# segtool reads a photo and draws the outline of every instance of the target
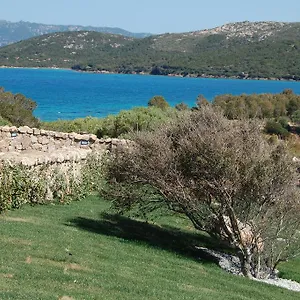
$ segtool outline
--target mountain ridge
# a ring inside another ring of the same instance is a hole
[[[12,22],[4,20],[0,20],[0,47],[33,37],[56,32],[73,31],[83,31],[85,30],[90,31],[103,32],[123,35],[128,37],[143,38],[152,35],[149,33],[135,33],[116,27],[99,27],[93,26],[71,25],[63,25],[47,24],[31,22],[23,21],[16,22]]]
[[[0,65],[19,67],[53,67],[70,68],[83,71],[129,73],[147,73],[155,75],[171,75],[201,77],[224,77],[249,79],[256,78],[263,78],[300,80],[300,37],[300,23],[278,22],[267,21],[257,22],[251,22],[246,21],[226,24],[215,28],[181,33],[169,33],[151,36],[140,39],[118,35],[85,31],[52,33],[0,48]]]

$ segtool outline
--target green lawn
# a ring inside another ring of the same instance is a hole
[[[233,299],[300,299],[300,294],[276,287],[228,274],[223,271],[212,261],[196,250],[193,245],[219,246],[207,236],[197,235],[184,219],[172,217],[162,218],[155,225],[112,215],[108,209],[108,204],[96,197],[91,197],[81,202],[74,202],[69,205],[26,206],[19,210],[7,212],[0,217],[1,228],[0,235],[1,240],[0,299],[58,299],[66,295],[74,299],[211,299],[216,300]],[[300,279],[299,260],[283,265],[282,270],[284,276]]]

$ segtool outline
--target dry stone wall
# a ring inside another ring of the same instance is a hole
[[[65,133],[61,132],[50,131],[24,126],[18,128],[14,126],[2,126],[0,129],[0,160],[5,160],[14,163],[18,163],[30,166],[54,163],[63,163],[72,161],[77,162],[85,160],[88,155],[93,152],[100,154],[104,152],[111,151],[119,147],[127,146],[129,142],[125,140],[117,139],[98,139],[96,135],[90,134]]]

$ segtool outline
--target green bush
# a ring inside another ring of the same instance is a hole
[[[67,203],[71,201],[82,199],[94,191],[100,191],[104,182],[104,169],[101,157],[92,154],[80,167],[76,164],[51,166],[47,165],[33,168],[20,165],[15,165],[5,164],[1,165],[0,174],[0,212],[11,209],[18,208],[27,203],[34,204],[42,204],[57,201],[61,203]]]
[[[170,107],[163,110],[155,106],[150,107],[138,107],[128,110],[124,110],[116,115],[110,115],[104,118],[97,118],[89,117],[72,120],[61,120],[50,122],[42,122],[42,128],[50,130],[65,132],[86,132],[96,134],[99,138],[108,137],[116,138],[127,134],[131,132],[146,131],[152,130],[161,124],[177,116],[179,112],[175,109]]]
[[[3,88],[0,88],[0,113],[1,119],[5,122],[10,123],[16,126],[20,126],[25,125],[32,127],[39,127],[39,120],[33,115],[33,111],[36,107],[36,103],[30,99],[26,98],[23,94],[13,94],[9,92],[5,92]]]
[[[72,120],[59,120],[48,122],[42,122],[41,127],[44,129],[48,130],[52,130],[62,132],[75,132],[79,133],[86,132],[96,134],[97,130],[102,122],[102,119],[89,116],[84,118],[79,118]]]
[[[149,100],[148,105],[148,106],[152,107],[151,106],[157,107],[161,109],[166,109],[170,107],[170,106],[163,96],[155,96],[153,97]]]
[[[178,111],[174,108],[170,108],[163,110],[154,106],[152,107],[139,107],[128,110],[121,111],[118,115],[114,116],[109,116],[103,120],[98,130],[97,135],[99,138],[104,137],[113,137],[113,138],[125,136],[129,133],[141,131],[151,131],[156,128],[160,125],[164,123],[169,121],[174,118],[178,115]]]
[[[190,109],[189,108],[187,104],[183,102],[182,102],[178,104],[176,104],[175,109],[177,109],[178,111],[182,111]]]
[[[297,110],[292,114],[291,119],[292,121],[297,124],[300,124],[300,110]]]
[[[0,116],[0,126],[5,126],[6,125],[10,126],[11,124],[9,121]]]
[[[265,132],[268,134],[274,134],[279,136],[283,138],[286,138],[289,134],[288,130],[282,126],[282,124],[278,122],[272,120],[268,120],[265,126]]]

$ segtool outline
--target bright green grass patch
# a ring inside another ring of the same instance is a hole
[[[172,217],[162,218],[156,225],[112,215],[108,209],[108,204],[96,197],[91,197],[81,202],[73,202],[69,205],[25,206],[19,210],[7,212],[0,216],[1,261],[0,274],[0,299],[58,299],[64,295],[76,299],[207,299],[221,300],[228,299],[297,299],[300,294],[228,274],[221,270],[215,263],[204,257],[193,247],[204,245],[218,248],[218,244],[207,236],[197,234],[184,219]],[[291,269],[299,278],[300,271],[292,270],[289,263],[283,266],[287,276]]]

